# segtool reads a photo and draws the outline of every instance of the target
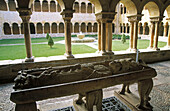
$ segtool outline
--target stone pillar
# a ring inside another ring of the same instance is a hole
[[[157,21],[156,23],[155,21],[155,32],[154,45],[153,49],[156,50],[160,50],[158,47],[158,42],[159,30],[159,23],[161,23]]]
[[[107,33],[106,37],[107,39],[106,43],[107,47],[106,45],[106,50],[108,54],[113,54],[112,49],[112,21],[114,20],[108,20],[107,23],[107,29],[106,27],[107,31],[106,35]]]
[[[33,58],[32,54],[31,39],[30,34],[29,21],[31,17],[30,17],[32,13],[30,7],[29,9],[25,9],[19,8],[16,10],[18,11],[21,18],[23,22],[24,35],[25,41],[26,51],[27,57],[25,61],[26,62],[33,62],[34,60],[34,56]]]
[[[168,25],[166,23],[164,26],[164,37],[168,36],[167,35],[167,29]]]
[[[13,27],[10,23],[11,31],[11,35],[13,35]]]
[[[101,23],[102,22],[98,21],[98,52],[102,51],[101,50]]]
[[[167,47],[170,48],[170,28],[169,26],[168,38]]]
[[[43,35],[45,31],[44,30],[44,24],[42,24],[42,33]]]
[[[135,21],[134,24],[134,34],[133,45],[133,49],[136,53],[137,50],[137,46],[138,34],[138,21]]]
[[[106,20],[102,19],[104,20],[101,20],[101,54],[104,55],[106,54]]]
[[[21,36],[22,32],[21,24],[17,27],[19,27],[19,32]]]
[[[150,44],[148,48],[151,49],[153,48],[154,37],[155,31],[155,23],[153,22],[151,22],[151,31],[150,40]]]
[[[75,11],[71,10],[63,10],[63,12],[61,14],[64,20],[65,25],[64,29],[65,33],[65,56],[68,58],[74,58],[73,54],[72,56],[71,43],[71,20],[73,16],[73,12]]]

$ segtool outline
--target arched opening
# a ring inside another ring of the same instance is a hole
[[[43,32],[43,27],[41,23],[37,23],[37,34],[42,34]]]
[[[44,26],[44,33],[50,33],[50,24],[49,23],[45,23]]]
[[[92,4],[90,3],[88,3],[87,9],[87,13],[92,13]]]
[[[24,34],[23,23],[21,23],[21,34]]]
[[[57,24],[56,23],[52,23],[51,29],[52,27],[52,33],[57,33]]]
[[[98,26],[96,22],[95,22],[93,26],[93,32],[97,32],[97,30]]]
[[[50,1],[50,12],[56,12],[56,5],[55,1]]]
[[[63,23],[59,23],[59,33],[64,33],[64,24]]]
[[[151,17],[158,17],[160,14],[159,8],[156,3],[151,1],[152,2],[148,2],[146,5],[145,3],[144,9],[147,10],[148,10],[150,18]]]
[[[95,13],[95,8],[94,5],[92,11],[93,9],[93,13]]]
[[[0,10],[5,11],[7,11],[7,5],[5,1],[4,0],[0,0]]]
[[[8,1],[9,11],[16,11],[16,4],[14,0],[10,0]]]
[[[39,12],[41,12],[41,5],[39,0],[35,0],[34,5],[34,11]]]
[[[4,23],[3,26],[4,34],[7,35],[11,35],[11,28],[9,24],[8,23]]]
[[[120,33],[122,33],[122,24],[120,24]]]
[[[128,23],[126,26],[126,33],[129,33],[130,31],[130,27]]]
[[[83,23],[81,23],[81,32],[85,33],[86,31],[86,25],[83,21]]]
[[[126,7],[124,7],[124,14],[126,14]]]
[[[34,23],[30,23],[30,34],[35,34],[35,27]]]
[[[43,0],[42,5],[42,11],[45,12],[49,12],[48,2],[45,0]]]
[[[169,26],[167,21],[165,25],[166,31],[165,29],[166,33],[165,31],[166,35],[165,33],[164,36],[168,36]]]
[[[83,1],[81,4],[81,13],[86,13],[86,5]]]
[[[13,23],[12,26],[13,34],[20,34],[18,24],[17,23]]]
[[[75,13],[79,13],[79,4],[80,3],[76,2],[75,1],[74,6]]]
[[[57,4],[57,12],[61,12],[61,8],[59,4]]]
[[[163,36],[164,30],[163,22],[161,22],[159,28],[159,36]]]
[[[112,33],[116,32],[115,31],[115,25],[116,24],[112,23]]]
[[[124,23],[123,26],[123,33],[126,33],[126,27]]]
[[[149,35],[149,28],[148,23],[145,23],[145,31],[144,35]]]
[[[79,33],[79,23],[77,21],[74,25],[74,33]]]
[[[143,28],[142,23],[139,23],[139,33],[138,31],[139,34],[143,34]]]
[[[92,24],[90,23],[88,23],[87,28],[87,32],[92,32]]]
[[[122,11],[120,11],[122,15],[123,13],[123,6],[122,5],[120,6],[121,10]]]

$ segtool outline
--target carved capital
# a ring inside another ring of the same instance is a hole
[[[142,14],[137,14],[139,15],[135,15],[127,16],[129,22],[139,22],[140,21],[142,16],[144,15]]]
[[[19,13],[19,15],[24,23],[28,22],[29,21],[31,17],[30,17],[32,13],[31,8],[17,8],[17,10]]]
[[[96,19],[97,21],[100,20],[106,20],[106,22],[109,21],[107,22],[112,22],[113,21],[116,14],[116,12],[103,12],[95,14],[96,15]]]
[[[73,13],[76,11],[72,10],[63,10],[61,13],[62,16],[64,20],[71,20],[73,17]]]
[[[157,17],[150,17],[150,21],[153,22],[161,22],[163,20],[164,16],[159,16]]]

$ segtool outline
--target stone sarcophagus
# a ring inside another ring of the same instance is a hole
[[[54,67],[35,69],[20,71],[18,76],[15,79],[15,85],[14,87],[15,91],[11,93],[11,101],[15,102],[16,106],[15,111],[22,111],[24,107],[25,111],[37,111],[36,105],[36,101],[38,101],[50,98],[65,96],[75,94],[79,94],[79,98],[76,100],[76,104],[79,105],[83,104],[84,102],[82,99],[85,95],[86,99],[85,104],[88,111],[93,111],[93,105],[96,105],[98,111],[102,111],[102,98],[103,96],[102,89],[114,85],[123,84],[122,90],[120,92],[121,94],[125,94],[125,90],[127,86],[127,92],[130,92],[128,85],[134,83],[138,83],[138,87],[140,99],[140,104],[138,105],[138,109],[149,110],[153,109],[149,102],[150,98],[149,95],[152,89],[153,85],[152,78],[156,76],[156,73],[154,69],[149,67],[141,61],[137,64],[131,57],[126,59],[122,59],[110,61],[95,62],[93,63],[78,64],[66,66]]]

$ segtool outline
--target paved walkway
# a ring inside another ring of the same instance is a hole
[[[170,111],[170,61],[163,61],[165,62],[160,62],[148,65],[154,68],[155,68],[158,74],[153,80],[154,80],[154,86],[152,91],[150,95],[152,99],[151,98],[151,103],[154,107],[153,111]],[[50,99],[42,101],[37,102],[39,110],[40,108],[41,110],[42,111],[47,111],[55,109],[65,107],[63,106],[68,106],[72,105],[72,103],[73,99],[77,98],[77,95],[71,95],[73,96],[69,96],[58,98]],[[10,83],[6,84],[1,84],[0,87],[0,111],[14,111],[14,103],[11,102],[9,98],[10,98],[10,93],[11,93],[13,89],[12,90],[13,83]],[[120,85],[112,87],[111,87],[104,89],[104,98],[113,96],[114,89],[115,90],[120,90]],[[132,91],[133,92],[137,92],[137,86],[138,85],[134,84],[130,87]]]

